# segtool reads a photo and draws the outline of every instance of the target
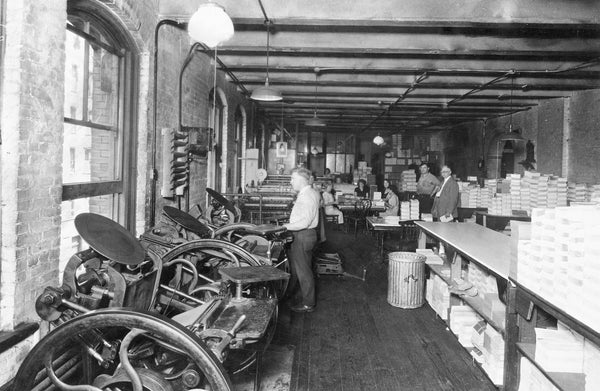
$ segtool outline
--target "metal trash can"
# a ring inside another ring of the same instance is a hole
[[[426,257],[420,254],[405,252],[391,252],[389,256],[388,285],[388,303],[396,307],[407,309],[411,309],[421,307],[424,303],[425,264]]]

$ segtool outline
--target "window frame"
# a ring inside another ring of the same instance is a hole
[[[125,25],[106,5],[94,0],[70,0],[67,5],[67,15],[80,18],[93,25],[112,45],[107,45],[99,41],[94,37],[68,24],[66,28],[99,46],[120,58],[118,87],[119,103],[117,110],[117,127],[113,127],[65,117],[65,123],[105,130],[119,131],[119,140],[117,150],[119,166],[118,180],[63,184],[62,201],[105,195],[116,194],[118,199],[118,205],[114,219],[130,231],[134,231],[136,218],[135,214],[136,186],[135,178],[137,157],[137,121],[139,81],[139,60],[135,41]]]

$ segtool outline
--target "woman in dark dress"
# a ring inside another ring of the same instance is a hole
[[[366,185],[366,181],[364,179],[360,179],[358,182],[358,186],[355,188],[354,193],[355,196],[361,198],[369,198],[369,189]]]

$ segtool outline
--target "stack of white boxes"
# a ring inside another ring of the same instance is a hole
[[[583,338],[577,337],[567,329],[556,329],[558,330],[536,328],[535,361],[547,372],[556,372],[583,373]]]
[[[484,308],[482,309],[483,313],[498,324],[505,324],[505,318],[506,306],[499,300],[498,288],[496,278],[483,269],[479,267],[474,263],[470,263],[468,269],[467,280],[477,289],[478,295],[483,301]]]
[[[531,241],[521,241],[518,245],[518,257],[519,261],[518,278],[523,285],[556,306],[593,328],[600,329],[600,286],[597,282],[600,271],[600,207],[592,205],[577,205],[569,207],[561,207],[553,209],[532,209]]]
[[[450,295],[448,285],[438,276],[434,274],[427,280],[426,287],[426,299],[431,307],[438,315],[441,319],[446,320],[448,317],[448,309],[450,306]]]
[[[507,176],[510,182],[510,196],[511,208],[518,210],[522,209],[521,204],[521,178],[520,174],[510,174]]]
[[[493,328],[488,326],[485,330],[484,335],[484,350],[482,351],[484,359],[482,366],[494,384],[499,385],[503,385],[504,365],[504,351],[505,343],[501,334]]]
[[[459,306],[451,306],[450,313],[449,326],[452,331],[457,337],[462,346],[468,348],[473,347],[472,336],[472,332],[474,325],[483,319],[470,307],[465,305]]]
[[[409,219],[412,220],[418,220],[420,217],[419,210],[420,206],[419,204],[419,200],[415,199],[411,199],[410,202],[410,214]]]
[[[414,170],[406,170],[401,172],[400,189],[402,191],[416,192],[417,188],[416,174]]]
[[[411,210],[410,206],[410,202],[406,201],[402,201],[400,204],[400,219],[403,220],[409,220],[410,218],[410,214]]]
[[[553,385],[547,377],[526,358],[521,358],[519,378],[520,379],[518,391],[561,391]]]
[[[590,202],[599,203],[600,205],[600,185],[592,185],[588,187],[588,199]]]
[[[573,202],[586,202],[587,187],[586,183],[568,183],[568,201]]]

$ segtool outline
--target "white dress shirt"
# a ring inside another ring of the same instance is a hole
[[[439,190],[436,194],[436,197],[440,197],[441,195],[442,190],[444,186],[450,177],[446,177],[443,182],[442,185]]]
[[[299,231],[305,229],[316,228],[319,220],[319,210],[321,197],[320,194],[309,185],[308,185],[303,188],[299,192],[295,203],[290,214],[289,223],[283,225],[290,231]]]

